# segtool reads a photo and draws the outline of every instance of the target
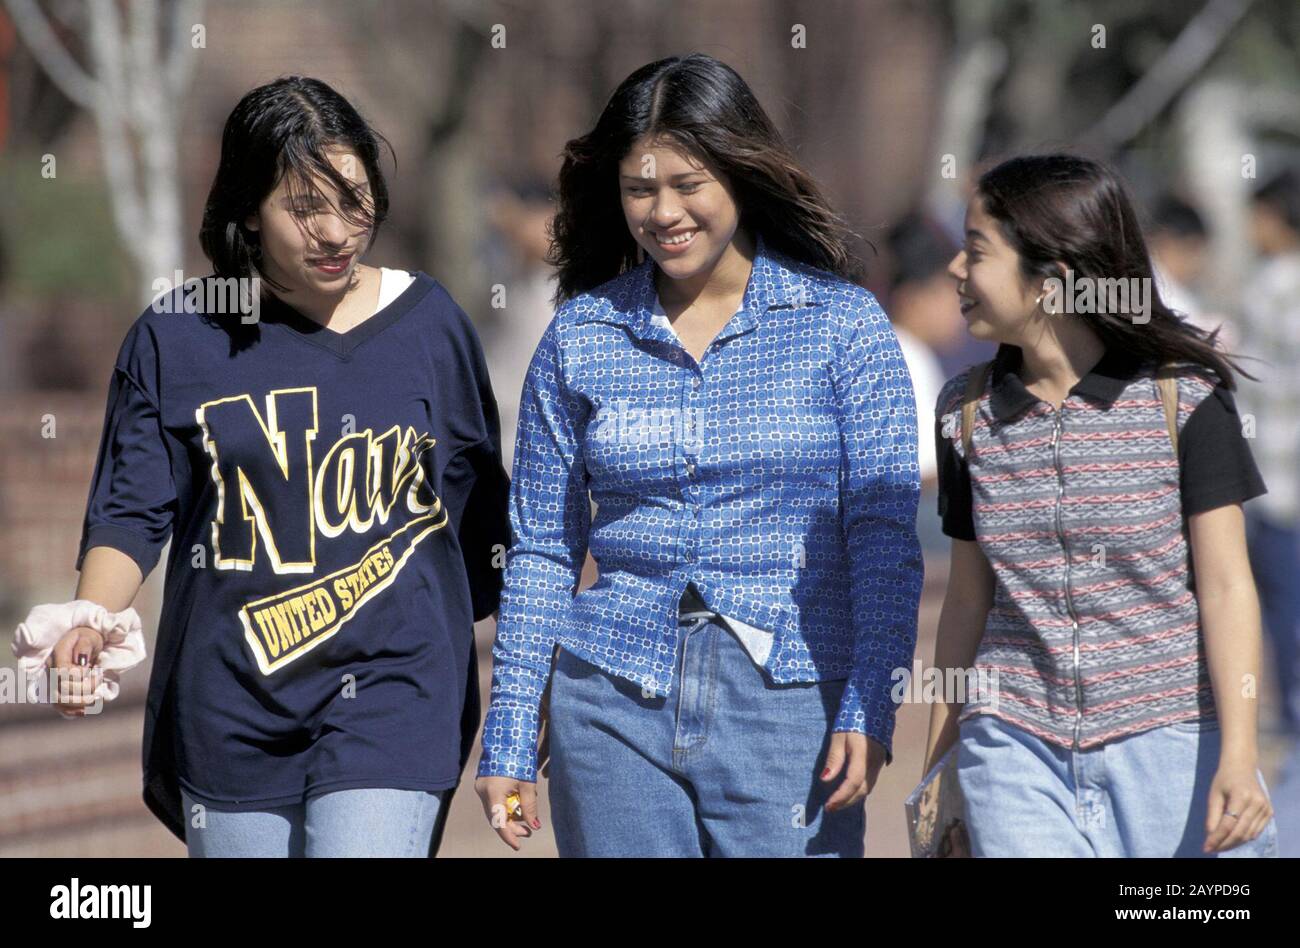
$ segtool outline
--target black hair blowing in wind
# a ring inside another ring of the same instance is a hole
[[[389,195],[379,160],[380,139],[393,155],[391,144],[373,129],[347,100],[326,83],[309,77],[287,76],[258,87],[245,94],[230,115],[224,127],[219,164],[204,211],[198,239],[218,277],[248,278],[255,272],[276,289],[285,290],[264,274],[258,232],[248,230],[243,223],[287,174],[288,193],[295,199],[309,192],[328,204],[317,183],[321,178],[332,183],[344,200],[337,212],[350,223],[369,228],[371,242],[388,213]],[[335,170],[324,152],[333,145],[352,148],[364,166],[369,180],[369,195]],[[312,237],[320,237],[307,225]]]
[[[558,267],[557,304],[589,290],[636,265],[638,246],[627,225],[619,198],[618,165],[640,138],[665,139],[697,159],[704,159],[729,178],[740,210],[740,226],[754,230],[774,249],[794,259],[854,281],[861,270],[846,241],[852,234],[796,159],[744,80],[729,66],[712,57],[695,53],[659,60],[635,70],[616,90],[590,133],[567,142],[557,183],[558,207],[554,220],[550,262]]]
[[[1189,361],[1216,375],[1228,389],[1235,389],[1234,370],[1247,378],[1256,379],[1238,366],[1236,359],[1216,346],[1219,329],[1209,332],[1185,320],[1167,306],[1157,293],[1149,253],[1134,208],[1118,175],[1102,163],[1086,157],[1060,153],[1013,157],[998,164],[980,176],[975,193],[1019,256],[1023,276],[1029,281],[1064,277],[1060,265],[1073,270],[1076,278],[1147,280],[1152,288],[1149,321],[1137,324],[1129,314],[1110,312],[1089,314],[1089,325],[1108,348],[1120,349],[1157,364],[1173,361]]]

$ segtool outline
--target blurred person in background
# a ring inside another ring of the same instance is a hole
[[[1221,329],[1217,343],[1230,351],[1237,346],[1236,329],[1231,321],[1207,311],[1196,288],[1209,250],[1208,233],[1201,215],[1192,205],[1173,194],[1165,194],[1158,199],[1152,212],[1152,224],[1148,237],[1148,244],[1157,291],[1170,309],[1186,318],[1195,325],[1208,331]]]
[[[1251,505],[1247,527],[1252,561],[1259,586],[1264,624],[1273,648],[1280,690],[1282,727],[1291,745],[1277,789],[1279,833],[1282,856],[1300,856],[1300,174],[1289,168],[1263,183],[1253,196],[1250,221],[1252,241],[1261,260],[1242,292],[1239,329],[1242,353],[1260,361],[1251,363],[1260,381],[1243,383],[1239,399],[1260,467],[1270,492]]]
[[[892,752],[894,671],[911,664],[923,568],[915,528],[918,482],[913,396],[904,357],[884,311],[856,278],[845,229],[739,74],[713,57],[693,54],[644,65],[619,85],[591,132],[568,143],[559,179],[555,240],[560,307],[538,346],[525,383],[511,494],[515,543],[508,556],[477,786],[492,827],[515,850],[538,827],[536,782],[541,718],[549,719],[549,797],[560,856],[863,856],[866,797]],[[574,595],[587,548],[601,568],[597,584]],[[512,793],[521,799],[523,820],[499,821]]]
[[[920,213],[906,217],[890,231],[888,240],[894,264],[888,302],[890,319],[906,361],[914,389],[919,437],[918,454],[922,493],[918,513],[918,531],[924,550],[946,552],[948,546],[936,511],[937,467],[933,434],[935,402],[947,377],[936,353],[949,353],[960,347],[966,332],[946,268],[956,249],[941,228]]]
[[[550,244],[549,223],[554,211],[547,189],[540,184],[515,190],[502,189],[493,194],[487,204],[488,220],[504,245],[510,276],[505,282],[506,304],[482,333],[489,368],[499,400],[502,444],[507,471],[511,467],[519,412],[519,397],[531,357],[554,311],[551,301],[554,294],[555,270],[547,261]]]

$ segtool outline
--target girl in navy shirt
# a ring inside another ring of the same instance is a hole
[[[388,201],[375,135],[347,101],[318,80],[290,76],[248,92],[229,118],[199,237],[215,273],[158,298],[133,325],[117,359],[81,543],[78,597],[123,610],[171,540],[144,734],[145,801],[195,855],[424,855],[465,762],[478,717],[472,623],[495,612],[500,580],[491,558],[509,543],[496,407],[479,341],[467,316],[433,277],[359,264],[386,214]],[[62,665],[77,648],[94,655],[103,641],[85,629],[71,631],[57,654]]]

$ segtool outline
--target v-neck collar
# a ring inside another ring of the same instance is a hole
[[[653,301],[653,306],[651,316],[651,323],[667,329],[676,335],[676,331],[672,323],[657,294],[656,294]],[[735,312],[737,314],[744,312],[744,305],[743,299]]]
[[[433,278],[421,271],[416,271],[410,285],[390,303],[359,324],[344,332],[338,332],[322,325],[269,292],[263,303],[262,321],[279,324],[296,337],[329,351],[340,358],[347,359],[360,345],[397,321],[417,304],[435,285]]]
[[[754,259],[740,309],[714,340],[720,342],[755,328],[761,315],[770,309],[787,307],[796,308],[825,302],[819,282],[810,277],[803,266],[770,247],[762,234],[757,233]],[[655,277],[657,266],[649,254],[641,263],[593,291],[595,305],[584,308],[578,318],[580,322],[599,321],[625,326],[638,338],[674,343],[677,339],[672,329],[653,322],[654,305],[657,300]]]

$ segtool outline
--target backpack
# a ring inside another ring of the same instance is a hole
[[[969,459],[972,446],[972,435],[975,410],[992,367],[992,360],[972,366],[963,398],[961,416],[961,433],[964,456]],[[1175,371],[1172,364],[1166,363],[1157,370],[1156,381],[1164,411],[1167,429],[1176,458],[1178,453],[1178,433],[1177,426],[1178,392]]]

